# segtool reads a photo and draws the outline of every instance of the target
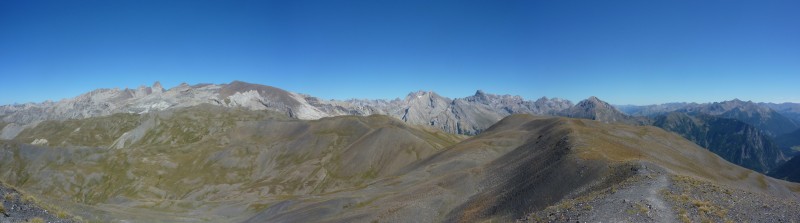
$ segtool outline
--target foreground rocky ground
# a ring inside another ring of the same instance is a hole
[[[644,165],[631,170],[637,173],[620,184],[605,189],[596,191],[570,199],[566,199],[543,210],[534,212],[517,222],[686,222],[800,222],[800,204],[793,199],[782,200],[775,197],[712,183],[693,177],[669,174],[657,167]]]
[[[0,223],[33,222],[38,222],[42,223],[46,222],[55,223],[62,223],[81,222],[74,219],[68,214],[65,212],[51,209],[51,210],[46,209],[37,204],[38,201],[33,197],[24,195],[15,189],[8,186],[0,182],[0,201],[2,201],[2,205],[0,205]]]

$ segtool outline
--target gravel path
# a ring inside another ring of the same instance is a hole
[[[572,199],[565,200],[544,210],[536,212],[523,221],[529,222],[677,222],[676,214],[662,195],[662,191],[667,190],[671,184],[669,176],[663,172],[643,165],[635,175],[619,184],[606,189],[594,192]]]

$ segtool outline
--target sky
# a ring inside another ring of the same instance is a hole
[[[183,83],[226,83],[236,80],[267,85],[328,99],[368,98],[394,99],[418,90],[429,90],[451,98],[470,96],[480,89],[489,93],[520,95],[526,98],[558,97],[576,101],[595,96],[614,104],[649,104],[671,102],[708,102],[735,99],[769,102],[800,102],[800,1],[758,0],[662,0],[596,1],[554,0],[532,1],[496,0],[420,1],[412,0],[314,1],[292,0],[283,1],[121,0],[108,1],[62,0],[0,0],[0,104],[35,102],[68,98],[99,88],[133,88],[159,81],[167,88]]]

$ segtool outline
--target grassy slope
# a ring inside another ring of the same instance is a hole
[[[350,116],[307,121],[289,119],[271,112],[247,111],[210,106],[201,106],[151,114],[140,117],[130,116],[114,116],[78,121],[55,122],[48,124],[59,128],[35,129],[21,136],[20,141],[25,142],[32,138],[52,137],[51,145],[75,145],[90,134],[108,139],[87,147],[57,147],[33,146],[16,142],[3,142],[3,148],[0,152],[0,177],[15,185],[51,198],[90,206],[75,205],[77,212],[95,216],[136,219],[143,215],[169,221],[180,220],[232,220],[230,216],[241,217],[245,213],[262,209],[270,205],[293,197],[327,193],[361,187],[380,177],[388,176],[407,163],[422,159],[463,138],[434,130],[408,126],[395,119],[383,116],[356,117]],[[133,122],[144,123],[144,119],[157,123],[138,140],[121,149],[93,148],[109,146],[114,138],[122,136],[121,131],[82,131],[88,126]],[[82,129],[74,134],[76,126]]]
[[[122,134],[134,128],[140,124],[140,119],[139,115],[133,114],[115,114],[110,116],[91,118],[79,120],[55,121],[46,121],[39,124],[34,128],[24,130],[14,139],[26,143],[30,143],[37,139],[47,139],[50,146],[76,146],[99,147],[104,147],[108,146]]]

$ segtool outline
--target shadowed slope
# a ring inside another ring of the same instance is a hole
[[[775,142],[790,156],[795,155],[800,151],[800,129],[780,136],[775,138]]]
[[[770,137],[755,127],[735,119],[722,118],[703,114],[690,115],[685,113],[672,112],[655,118],[653,125],[679,134],[703,147],[707,148],[712,152],[719,155],[729,161],[750,169],[761,172],[766,172],[786,160],[785,155],[773,141]]]
[[[800,156],[796,156],[791,159],[778,167],[772,171],[770,171],[769,175],[776,178],[794,182],[800,182]]]

